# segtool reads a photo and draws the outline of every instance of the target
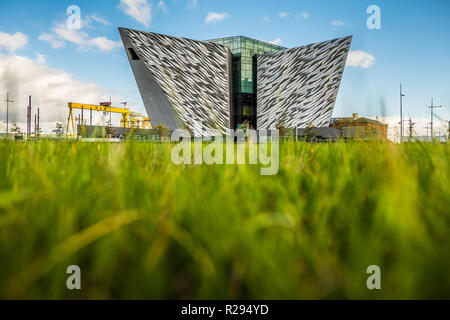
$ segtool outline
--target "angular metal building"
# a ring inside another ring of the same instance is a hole
[[[199,41],[128,29],[118,28],[145,106],[149,115],[153,126],[160,124],[167,128],[188,128],[198,135],[215,135],[227,133],[227,129],[246,127],[257,129],[320,127],[329,125],[351,43],[352,36],[292,49],[285,48],[265,42],[240,36],[203,41]]]
[[[279,126],[287,128],[327,127],[330,123],[352,38],[348,37],[263,55],[257,58],[257,128],[275,128]]]
[[[167,128],[189,128],[197,135],[216,135],[226,133],[226,129],[231,127],[232,98],[231,75],[231,54],[228,48],[217,44],[198,41],[120,28],[119,30],[145,106],[154,128],[159,124]]]

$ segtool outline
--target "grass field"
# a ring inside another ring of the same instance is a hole
[[[280,170],[276,176],[260,176],[259,166],[175,166],[170,159],[171,145],[132,142],[120,144],[49,141],[22,143],[2,141],[0,145],[0,298],[124,299],[193,298],[315,299],[450,298],[450,146],[438,144],[343,143],[329,144],[285,143],[280,144]],[[380,265],[382,274],[382,290],[370,292],[366,286],[366,268],[371,265]],[[69,291],[66,287],[68,265],[80,265],[82,272],[82,290]]]

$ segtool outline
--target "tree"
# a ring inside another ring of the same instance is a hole
[[[305,129],[304,134],[307,139],[307,141],[311,141],[316,137],[317,131],[314,131],[314,130],[316,127],[310,123],[308,123]]]
[[[18,123],[13,123],[12,129],[9,131],[15,134],[16,135],[20,135],[22,133],[20,127],[16,124]]]
[[[41,134],[42,134],[42,128],[36,128],[35,135],[37,139],[39,139]]]
[[[18,138],[22,138],[22,132],[20,128],[17,124],[18,123],[13,123],[12,129],[9,131],[15,135],[13,136],[17,139]]]
[[[165,136],[169,135],[169,129],[165,127],[159,122],[158,123],[158,124],[154,129],[159,138],[160,141],[165,140]]]
[[[249,120],[245,120],[244,122],[243,120],[242,128],[245,132],[247,130],[250,129],[250,122]]]
[[[284,129],[285,129],[287,128],[283,125],[282,125],[280,121],[277,121],[276,124],[275,128],[280,131]]]
[[[51,131],[53,132],[58,136],[56,137],[60,138],[64,135],[64,131],[63,124],[60,123],[56,123],[56,129]]]
[[[108,138],[112,138],[112,137],[114,134],[114,130],[111,126],[107,126],[105,130],[106,130],[106,133]]]

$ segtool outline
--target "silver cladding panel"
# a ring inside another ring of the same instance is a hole
[[[329,125],[351,43],[353,37],[347,37],[329,41],[276,52],[259,56],[257,60],[257,129],[272,129],[280,125],[286,128],[325,127]]]
[[[147,93],[144,84],[139,84],[141,77],[136,77],[148,113],[154,126],[158,124],[152,118],[153,112],[157,118],[162,119],[161,124],[171,129],[186,127],[192,130],[195,135],[213,135],[224,134],[231,124],[232,97],[231,92],[231,53],[228,48],[217,44],[204,42],[121,28],[120,30],[126,50],[128,45],[132,47],[140,59],[148,70],[148,78],[154,79],[165,96],[161,103],[153,100]],[[143,72],[135,67],[134,74]],[[129,59],[132,66],[137,64]],[[169,116],[171,120],[163,120]],[[169,101],[167,105],[163,100]],[[149,96],[146,102],[145,96]],[[167,111],[168,106],[172,109]]]

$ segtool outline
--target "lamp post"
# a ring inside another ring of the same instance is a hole
[[[450,140],[450,121],[448,121],[448,128],[447,133],[448,131],[448,137],[447,138],[449,142]]]
[[[400,142],[403,142],[403,122],[404,124],[403,117],[403,97],[405,97],[402,90],[402,84],[400,84]]]
[[[429,107],[431,111],[431,141],[433,138],[433,130],[434,114],[434,109],[437,108],[442,108],[442,106],[434,106],[434,102],[432,97],[431,104]]]
[[[9,103],[13,103],[15,101],[9,100],[9,92],[7,92],[7,96],[6,101],[7,105],[6,114],[6,133],[8,136],[9,132]]]

